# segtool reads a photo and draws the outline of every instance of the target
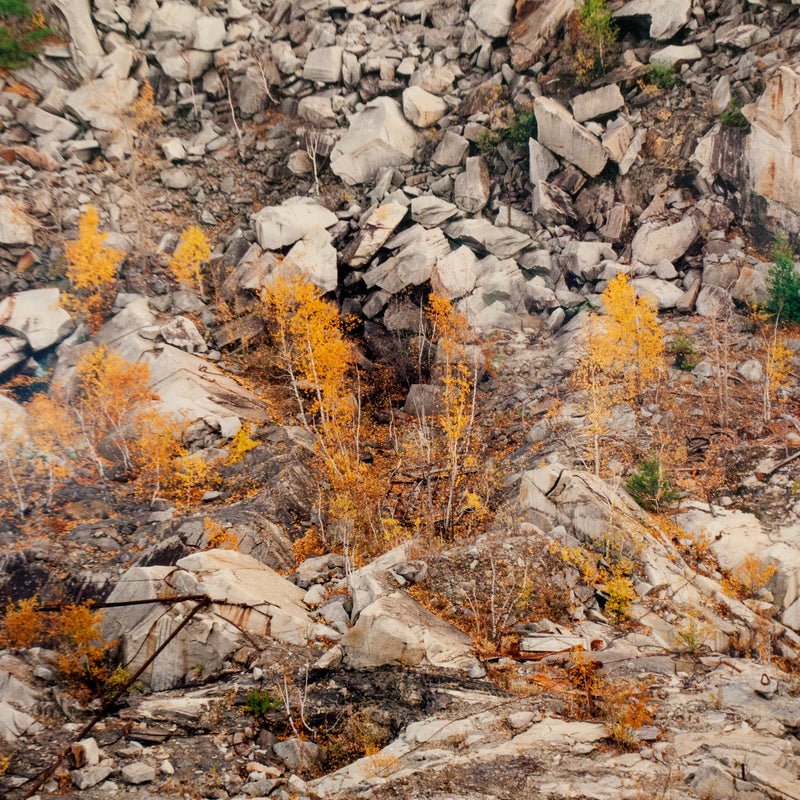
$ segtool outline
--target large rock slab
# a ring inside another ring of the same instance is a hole
[[[763,530],[758,518],[749,513],[719,508],[715,507],[713,516],[706,504],[691,504],[676,517],[676,522],[686,531],[694,536],[705,537],[720,567],[729,571],[735,571],[749,555],[759,557],[769,548],[772,543],[769,537]]]
[[[242,632],[262,636],[269,636],[286,643],[305,645],[315,630],[302,601],[304,591],[250,556],[232,550],[211,550],[192,554],[178,561],[175,566],[133,567],[124,574],[108,598],[109,602],[150,600],[188,594],[206,594],[212,602],[208,609],[199,612],[142,674],[142,681],[154,691],[169,689],[182,684],[198,663],[202,664],[205,675],[221,667],[228,656],[246,642]],[[121,640],[123,661],[132,672],[139,668],[154,649],[170,635],[195,605],[194,601],[169,604],[154,603],[107,609],[101,626],[105,638]]]
[[[545,44],[551,42],[569,14],[578,8],[578,0],[524,0],[517,4],[517,14],[508,34],[508,40],[511,52],[513,68],[519,72],[527,69],[537,61]]]
[[[537,123],[537,139],[543,146],[574,164],[592,177],[598,175],[605,167],[608,157],[599,139],[576,121],[566,108],[550,97],[537,97],[534,103],[534,111]]]
[[[59,305],[60,291],[54,288],[32,290],[11,295],[0,301],[0,327],[17,337],[23,338],[34,353],[44,350],[62,340],[72,331],[74,324],[69,314]]]
[[[91,5],[89,0],[54,0],[54,4],[64,16],[69,32],[69,47],[74,62],[82,78],[88,77],[93,70],[98,60],[103,57],[104,52],[92,20]]]
[[[436,124],[447,112],[448,107],[446,102],[441,98],[425,90],[419,86],[410,86],[403,91],[402,100],[404,116],[415,126],[421,128],[427,128]]]
[[[645,21],[649,20],[649,32],[650,38],[661,40],[671,39],[678,31],[688,23],[691,14],[692,0],[632,0],[615,12],[614,17],[618,19],[632,19],[641,18]]]
[[[432,285],[435,291],[451,299],[462,297],[470,293],[475,286],[478,272],[478,260],[470,248],[465,245],[438,259],[432,277]]]
[[[486,206],[490,198],[491,186],[491,179],[487,165],[481,155],[467,158],[465,170],[457,175],[454,186],[454,202],[461,210],[472,214],[476,213]]]
[[[578,122],[582,122],[612,113],[618,110],[624,106],[624,99],[617,84],[614,83],[576,96],[571,102],[574,119]]]
[[[401,166],[412,159],[420,140],[418,134],[405,118],[397,102],[387,97],[379,97],[368,103],[364,110],[351,117],[349,130],[340,140],[331,153],[330,162],[331,170],[346,183],[352,185],[371,181],[382,168]]]
[[[307,198],[295,197],[287,200],[279,206],[272,206],[262,209],[254,215],[253,220],[257,239],[260,246],[267,250],[276,250],[293,244],[317,228],[329,228],[337,222],[337,216],[323,206]]]
[[[326,83],[337,83],[341,80],[342,72],[343,55],[344,49],[340,46],[331,46],[313,50],[309,53],[304,67],[303,76],[305,80]]]
[[[384,244],[406,215],[407,207],[399,203],[389,202],[377,208],[363,223],[359,231],[351,243],[343,253],[343,261],[353,267],[359,267],[365,265]]]
[[[0,245],[29,245],[34,243],[34,235],[32,226],[29,219],[20,206],[7,196],[0,196]]]
[[[526,234],[509,227],[492,225],[488,220],[478,218],[454,221],[446,226],[445,231],[448,237],[461,241],[472,247],[477,248],[500,258],[506,258],[512,256],[531,244],[531,237]]]
[[[356,623],[345,635],[340,643],[347,666],[358,669],[393,664],[408,666],[426,665],[470,670],[477,665],[470,637],[434,615],[406,594],[399,591],[379,598],[362,610]]]
[[[290,278],[298,276],[310,281],[324,293],[332,291],[338,284],[337,254],[330,235],[324,228],[317,227],[313,229],[292,247],[285,257],[278,264],[273,274],[278,274]]]
[[[800,74],[787,66],[780,68],[769,83],[764,93],[749,113],[752,127],[745,146],[745,158],[748,170],[749,184],[752,191],[771,201],[784,205],[796,213],[800,213]]]
[[[515,0],[472,0],[470,6],[469,17],[481,31],[493,38],[504,37],[508,33],[514,14]]]
[[[257,396],[242,387],[211,363],[198,356],[168,345],[157,347],[154,340],[159,330],[154,314],[150,310],[145,297],[134,301],[103,326],[94,339],[96,343],[105,345],[130,362],[144,361],[150,368],[150,386],[159,393],[161,411],[190,422],[201,419],[216,427],[221,419],[236,416],[261,423],[271,419],[267,407]],[[82,348],[74,348],[59,359],[54,381],[69,387],[75,372],[75,365],[82,352]]]
[[[370,268],[363,277],[368,289],[377,286],[391,293],[395,293],[410,285],[419,285],[430,280],[437,259],[450,253],[450,246],[441,230],[437,228],[427,230],[418,224],[398,235],[390,244],[398,249],[394,256]]]
[[[693,216],[688,216],[677,223],[663,227],[658,227],[649,223],[642,226],[637,232],[632,242],[632,261],[654,266],[664,261],[674,262],[685,254],[697,236],[699,229],[697,222]]]

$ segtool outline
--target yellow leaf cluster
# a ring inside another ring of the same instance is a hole
[[[107,234],[98,231],[99,221],[98,212],[90,205],[82,216],[79,223],[79,237],[74,241],[65,243],[65,251],[67,275],[77,294],[64,296],[64,307],[79,314],[88,324],[91,331],[99,329],[107,312],[111,307],[118,267],[125,254],[105,245]]]
[[[201,264],[207,260],[211,253],[211,247],[205,235],[199,228],[192,226],[184,231],[176,248],[168,263],[176,280],[181,283],[185,283],[193,286],[202,291],[202,285]]]
[[[575,377],[577,385],[584,390],[584,426],[588,436],[595,472],[599,474],[601,457],[600,444],[607,431],[613,406],[625,400],[641,401],[647,389],[656,386],[663,366],[664,342],[654,301],[647,297],[638,297],[624,274],[619,273],[608,285],[601,297],[604,314],[592,316],[587,322],[584,331],[582,353],[576,366]]]
[[[116,278],[117,268],[125,253],[105,246],[106,234],[98,231],[99,217],[95,208],[90,205],[79,220],[79,238],[65,245],[67,264],[67,275],[75,289],[94,291],[106,288]]]

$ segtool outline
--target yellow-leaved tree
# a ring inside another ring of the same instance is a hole
[[[603,345],[609,348],[617,361],[624,378],[627,398],[641,401],[646,387],[652,387],[659,377],[663,367],[664,343],[663,332],[659,323],[656,303],[650,296],[638,296],[622,272],[609,282],[601,297],[603,305]]]
[[[187,284],[197,289],[204,300],[204,295],[202,283],[201,265],[208,259],[211,253],[211,247],[204,233],[197,227],[191,226],[182,233],[180,240],[168,262],[175,278],[178,282]]]
[[[456,312],[449,300],[436,294],[430,294],[427,313],[431,328],[430,337],[436,344],[436,367],[441,387],[439,399],[440,410],[435,419],[441,430],[446,459],[447,488],[444,512],[443,531],[449,533],[452,525],[455,499],[464,464],[469,455],[475,414],[477,382],[479,364],[478,351],[467,347],[468,322],[464,315]]]
[[[337,308],[322,297],[320,290],[301,276],[275,276],[273,284],[262,295],[265,317],[271,333],[277,365],[287,378],[302,425],[316,436],[316,449],[322,465],[320,476],[330,487],[323,497],[323,505],[331,523],[328,531],[321,529],[318,533],[342,548],[351,560],[358,561],[369,550],[380,549],[390,537],[380,516],[379,507],[387,488],[387,476],[363,460],[361,446],[363,421],[360,374],[357,365],[357,353],[346,335],[345,324]]]
[[[107,234],[99,232],[99,216],[94,206],[89,206],[79,220],[79,237],[74,241],[65,243],[65,251],[67,275],[75,291],[73,295],[65,296],[65,307],[79,314],[93,332],[99,329],[113,302],[115,285],[118,267],[125,254],[106,245]]]
[[[575,369],[576,384],[584,391],[584,426],[590,443],[591,457],[596,475],[600,472],[601,444],[607,431],[613,405],[627,400],[641,403],[647,390],[656,389],[663,366],[664,341],[655,303],[650,297],[639,297],[623,273],[619,273],[608,285],[601,297],[603,314],[590,317],[584,331],[582,352]]]

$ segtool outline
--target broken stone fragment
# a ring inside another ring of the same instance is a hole
[[[607,161],[607,155],[599,139],[576,121],[565,107],[549,97],[537,97],[534,103],[534,111],[537,123],[537,140],[545,147],[571,162],[591,176],[597,176],[603,169]]]

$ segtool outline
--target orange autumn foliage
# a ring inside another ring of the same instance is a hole
[[[176,248],[168,263],[176,280],[180,283],[185,283],[198,289],[202,296],[202,285],[201,264],[208,259],[211,253],[211,247],[204,233],[196,227],[192,226],[184,231]]]
[[[79,237],[74,241],[65,243],[65,252],[67,275],[73,287],[77,291],[75,295],[65,296],[65,306],[82,316],[92,331],[99,329],[104,317],[113,304],[114,288],[118,266],[124,257],[124,253],[109,247],[104,243],[108,235],[98,231],[99,217],[94,207],[89,206],[82,216],[79,223]]]

